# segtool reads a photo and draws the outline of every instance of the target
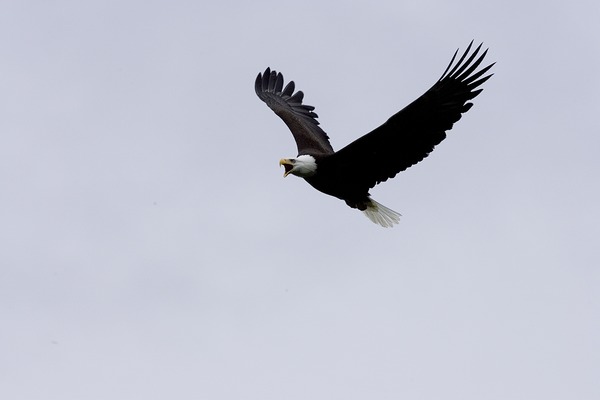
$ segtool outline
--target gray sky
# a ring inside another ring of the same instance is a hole
[[[600,232],[599,135],[600,5],[596,0],[572,2],[474,1],[368,2],[342,5],[317,1],[196,2],[198,1],[4,1],[0,6],[0,183],[0,315],[0,399],[276,399],[600,399]],[[321,194],[296,177],[283,179],[278,159],[295,155],[295,145],[286,127],[253,93],[254,76],[269,65],[296,82],[338,149],[372,129],[427,90],[439,78],[456,48],[464,49],[471,39],[486,43],[495,74],[470,110],[428,159],[371,191],[375,199],[404,215],[394,229],[381,229],[337,199]]]

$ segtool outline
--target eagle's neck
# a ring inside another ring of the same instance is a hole
[[[307,178],[315,175],[317,171],[317,165],[316,160],[313,156],[309,155],[301,155],[296,158],[294,163],[294,167],[291,173],[295,175],[303,178]]]

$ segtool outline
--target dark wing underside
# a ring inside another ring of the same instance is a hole
[[[258,97],[266,103],[285,123],[292,133],[296,142],[299,154],[331,154],[334,152],[326,134],[318,125],[317,114],[313,112],[314,107],[302,104],[304,93],[301,91],[294,93],[295,86],[292,80],[283,89],[283,75],[267,68],[263,74],[258,74],[255,83],[255,90]]]
[[[494,64],[475,72],[485,57],[487,50],[476,60],[481,45],[467,58],[472,46],[472,42],[459,60],[453,67],[458,50],[440,79],[423,95],[387,120],[384,124],[340,150],[330,157],[331,163],[344,172],[353,176],[354,183],[366,190],[406,169],[424,159],[446,136],[446,132],[461,118],[461,114],[469,110],[472,105],[469,101],[478,95],[483,89],[474,90],[492,76],[483,76]]]

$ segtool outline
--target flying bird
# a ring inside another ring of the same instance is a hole
[[[284,87],[283,75],[269,68],[258,74],[255,83],[256,94],[281,118],[291,131],[297,145],[298,154],[296,158],[284,158],[278,163],[285,168],[284,177],[290,174],[302,177],[317,190],[345,201],[348,206],[362,211],[371,221],[384,227],[390,227],[399,222],[400,214],[382,205],[370,197],[369,190],[424,159],[446,137],[446,133],[473,105],[470,101],[483,90],[478,88],[494,74],[485,75],[495,63],[477,70],[487,54],[487,49],[478,57],[482,43],[471,54],[472,42],[455,64],[459,49],[455,52],[448,66],[438,81],[420,97],[388,119],[385,123],[336,152],[330,144],[328,135],[321,129],[313,106],[303,104],[303,91],[295,91],[295,83],[291,81]]]

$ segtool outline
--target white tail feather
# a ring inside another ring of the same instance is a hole
[[[399,223],[401,214],[398,213],[386,207],[372,199],[368,199],[371,200],[367,207],[363,212],[371,221],[383,227],[393,227],[393,225]]]

